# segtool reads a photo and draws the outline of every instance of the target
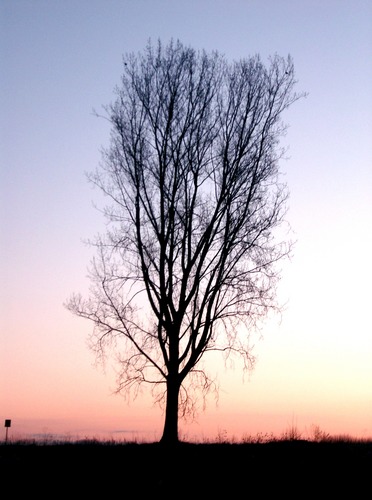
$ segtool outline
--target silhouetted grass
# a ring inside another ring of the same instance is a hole
[[[0,473],[4,479],[3,484],[8,481],[11,485],[12,495],[37,493],[40,498],[53,498],[57,493],[64,498],[75,498],[102,495],[106,498],[112,494],[125,498],[145,498],[149,495],[163,495],[167,498],[207,498],[211,495],[227,494],[229,498],[265,498],[269,495],[286,494],[286,498],[307,498],[311,492],[321,499],[327,492],[333,496],[338,493],[358,498],[367,487],[370,493],[372,474],[372,440],[328,437],[322,440],[284,439],[252,439],[239,443],[219,442],[189,443],[183,442],[173,447],[165,447],[158,443],[118,443],[114,441],[84,440],[73,442],[49,442],[19,441],[0,444]]]

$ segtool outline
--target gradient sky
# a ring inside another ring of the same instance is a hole
[[[63,305],[73,292],[88,291],[87,267],[94,252],[82,242],[104,229],[103,219],[93,205],[101,195],[88,184],[84,173],[95,169],[100,160],[100,147],[108,145],[109,125],[91,112],[112,101],[114,86],[120,83],[122,53],[142,51],[149,37],[167,42],[173,37],[198,49],[218,50],[232,60],[259,53],[264,60],[275,53],[293,56],[299,91],[308,92],[308,97],[296,103],[283,117],[290,126],[282,144],[289,147],[287,160],[280,164],[291,192],[288,217],[297,241],[292,261],[284,264],[279,297],[288,304],[281,318],[268,319],[261,337],[257,336],[253,353],[257,356],[256,368],[243,380],[241,367],[226,371],[222,362],[210,367],[220,375],[221,392],[217,407],[212,397],[196,422],[181,425],[182,439],[213,439],[223,434],[236,439],[259,433],[280,435],[295,424],[304,437],[310,436],[315,426],[330,434],[372,437],[372,328],[371,323],[372,243],[372,2],[368,0],[64,0],[0,0],[1,111],[0,164],[0,420],[13,419],[9,437],[55,436],[159,439],[164,418],[146,394],[129,403],[115,394],[115,371],[110,359],[105,370],[95,366],[93,353],[86,347],[91,324],[70,314]]]

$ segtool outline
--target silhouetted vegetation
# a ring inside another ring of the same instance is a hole
[[[281,310],[276,297],[276,287],[280,276],[279,261],[291,254],[292,245],[285,236],[288,191],[279,168],[285,152],[279,143],[286,129],[281,115],[303,95],[295,92],[294,64],[291,57],[283,58],[275,55],[265,65],[258,55],[230,62],[221,54],[198,51],[177,41],[164,45],[160,41],[155,46],[150,41],[143,53],[125,55],[121,85],[116,89],[114,102],[104,108],[104,115],[111,125],[111,140],[98,169],[88,177],[109,200],[103,211],[108,230],[93,241],[97,254],[90,267],[91,291],[87,298],[75,293],[66,304],[71,312],[90,321],[94,328],[89,342],[99,360],[112,353],[119,362],[117,391],[131,398],[144,384],[151,388],[154,400],[165,409],[162,441],[170,444],[178,441],[178,418],[198,412],[198,402],[219,388],[200,360],[217,352],[228,358],[238,356],[247,370],[252,369],[254,360],[250,335],[258,327],[269,312]]]
[[[0,469],[3,476],[11,484],[12,495],[38,493],[41,498],[45,495],[69,495],[69,497],[119,493],[121,497],[127,498],[134,494],[139,498],[156,494],[179,498],[190,495],[194,498],[203,498],[212,494],[228,494],[230,499],[239,494],[239,498],[266,498],[267,495],[285,493],[287,498],[304,498],[305,493],[318,495],[342,493],[357,498],[370,484],[372,469],[372,439],[355,439],[343,437],[328,437],[322,441],[295,439],[254,440],[238,443],[220,442],[188,443],[184,442],[171,446],[158,443],[142,443],[89,440],[70,442],[51,442],[19,441],[0,444]]]

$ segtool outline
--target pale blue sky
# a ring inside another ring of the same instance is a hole
[[[81,243],[103,228],[103,220],[91,204],[100,197],[87,183],[84,172],[94,170],[100,159],[100,147],[108,144],[108,123],[93,116],[91,111],[111,102],[114,86],[120,83],[122,53],[142,50],[149,38],[168,41],[172,36],[199,49],[218,50],[231,60],[259,53],[264,59],[275,53],[293,56],[298,83],[297,90],[308,92],[308,97],[295,104],[284,117],[290,126],[282,145],[289,146],[288,161],[281,163],[291,192],[289,218],[297,240],[292,264],[284,266],[281,296],[289,301],[281,326],[270,325],[257,345],[258,365],[242,388],[240,374],[222,376],[228,386],[219,404],[220,426],[233,420],[232,401],[236,401],[250,429],[250,411],[279,415],[283,424],[292,415],[298,416],[298,426],[308,426],[310,417],[325,426],[345,410],[346,417],[333,426],[336,431],[372,433],[372,329],[371,325],[372,235],[372,1],[352,0],[253,0],[138,0],[62,0],[0,0],[0,127],[0,238],[0,350],[0,418],[16,418],[24,423],[30,413],[38,421],[37,399],[50,402],[49,423],[55,418],[65,418],[80,405],[89,413],[121,416],[128,409],[108,395],[115,384],[112,374],[103,374],[92,367],[93,357],[84,344],[91,326],[71,316],[61,305],[72,292],[87,290],[86,270],[92,251]],[[324,391],[324,411],[319,410],[318,399]],[[212,401],[206,412],[215,416],[216,410]],[[276,386],[276,397],[268,392],[271,386]]]

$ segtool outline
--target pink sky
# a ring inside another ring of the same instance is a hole
[[[270,319],[255,343],[256,367],[243,382],[240,366],[226,373],[222,364],[209,364],[209,369],[219,374],[221,389],[217,408],[212,397],[195,424],[181,424],[181,435],[188,439],[214,439],[223,434],[236,439],[259,433],[280,435],[293,425],[307,438],[315,425],[329,434],[345,434],[357,437],[372,436],[372,329],[371,325],[372,239],[372,8],[371,1],[317,0],[292,1],[198,0],[110,1],[90,0],[55,2],[2,0],[0,8],[1,103],[0,210],[0,420],[13,419],[9,436],[22,438],[36,436],[105,437],[154,440],[160,437],[164,420],[147,395],[130,402],[112,394],[116,386],[113,360],[108,360],[106,371],[94,366],[94,357],[85,344],[92,325],[72,316],[62,305],[72,293],[88,291],[87,268],[93,252],[82,243],[103,229],[103,218],[92,206],[100,197],[86,182],[85,172],[94,170],[100,160],[100,148],[107,145],[109,133],[106,122],[93,116],[92,111],[112,101],[114,86],[120,82],[122,53],[142,50],[148,38],[177,38],[198,48],[217,49],[232,60],[260,52],[263,59],[276,52],[294,59],[299,91],[309,92],[308,98],[296,104],[285,117],[290,127],[282,145],[289,147],[288,160],[281,165],[291,192],[288,217],[297,241],[292,262],[284,264],[280,296],[287,304],[281,321]]]

